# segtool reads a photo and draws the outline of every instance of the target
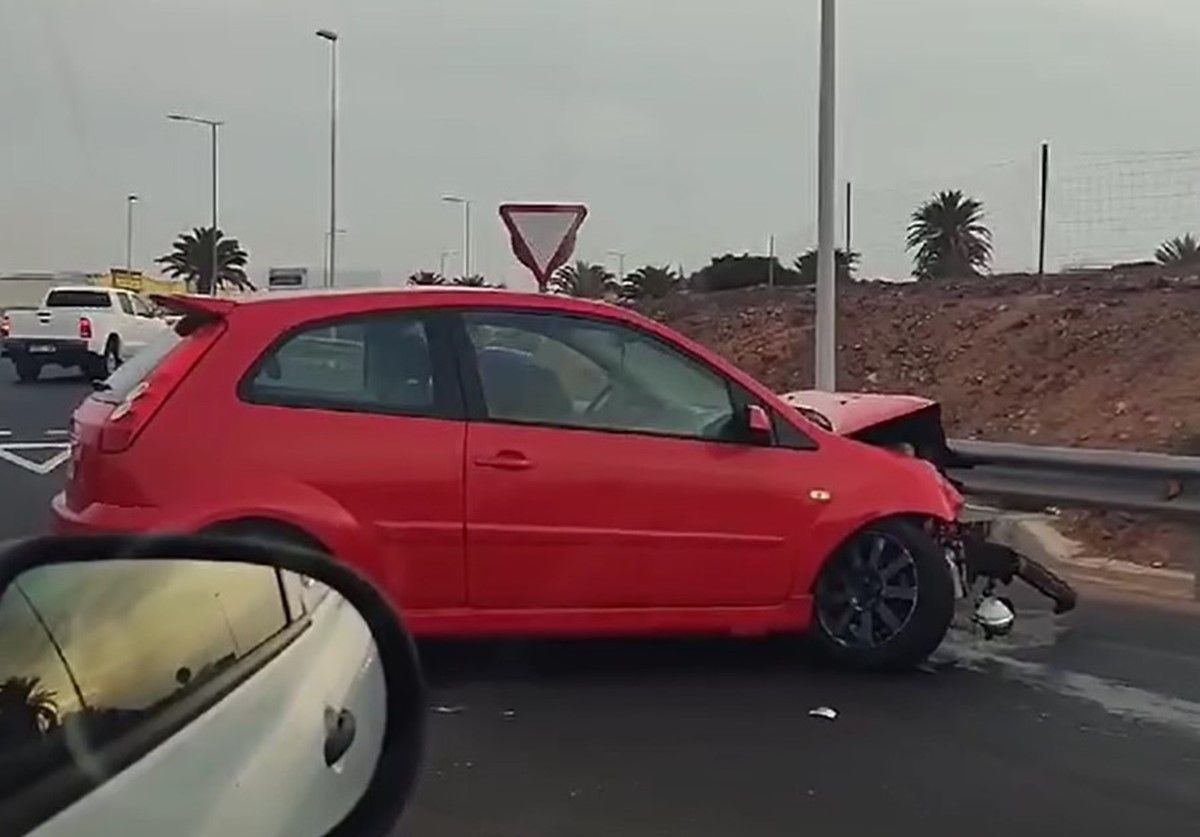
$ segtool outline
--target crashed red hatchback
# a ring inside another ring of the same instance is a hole
[[[272,294],[237,301],[186,297],[157,300],[182,315],[177,327],[98,386],[73,414],[70,482],[52,503],[59,532],[212,531],[284,541],[327,551],[363,571],[394,598],[417,636],[572,635],[811,632],[822,647],[843,663],[880,668],[908,667],[929,655],[947,632],[956,600],[956,565],[951,550],[962,499],[936,466],[889,435],[887,420],[854,428],[862,440],[846,438],[816,403],[795,406],[703,347],[624,308],[563,297],[498,291],[415,289],[410,290]],[[935,415],[927,444],[945,446]]]

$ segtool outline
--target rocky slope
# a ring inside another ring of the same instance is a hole
[[[1029,443],[1128,448],[1200,454],[1200,277],[1149,269],[1046,278],[1011,276],[949,283],[891,286],[863,283],[844,288],[839,295],[839,389],[915,393],[941,401],[949,435]],[[646,306],[646,312],[719,351],[781,392],[811,385],[813,300],[810,290],[761,289],[707,294],[682,294]],[[1140,524],[1122,515],[1106,515],[1081,525],[1091,541],[1106,541],[1149,562],[1191,562],[1174,530]]]

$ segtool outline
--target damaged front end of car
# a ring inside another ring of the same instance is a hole
[[[957,521],[929,521],[929,532],[942,547],[954,577],[958,598],[972,603],[972,619],[989,639],[1010,632],[1016,617],[1015,605],[1003,591],[1018,578],[1050,599],[1057,615],[1074,609],[1078,597],[1072,586],[1042,563],[995,538],[996,522],[1005,512],[967,504]],[[957,458],[946,439],[938,403],[915,396],[804,391],[785,394],[782,398],[808,420],[825,430],[871,445],[929,461],[950,484],[961,490],[952,475]]]
[[[973,607],[973,620],[988,638],[1008,634],[1015,620],[1016,610],[1012,600],[1001,592],[1018,578],[1051,600],[1054,614],[1063,614],[1073,610],[1077,602],[1077,594],[1070,584],[1040,562],[993,538],[994,525],[1001,512],[968,505],[958,521],[936,524],[932,533],[943,548],[955,578],[956,590],[960,599],[971,599]]]

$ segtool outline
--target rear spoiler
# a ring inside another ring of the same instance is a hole
[[[205,319],[222,319],[237,305],[235,301],[223,298],[193,295],[175,295],[155,294],[150,297],[153,302],[163,308],[174,313],[185,315],[198,315]]]

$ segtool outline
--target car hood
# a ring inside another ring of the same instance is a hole
[[[937,406],[936,402],[916,396],[868,393],[835,393],[813,390],[805,390],[783,394],[782,398],[816,424],[840,435],[850,436],[871,428],[886,424],[900,418],[911,416]]]

